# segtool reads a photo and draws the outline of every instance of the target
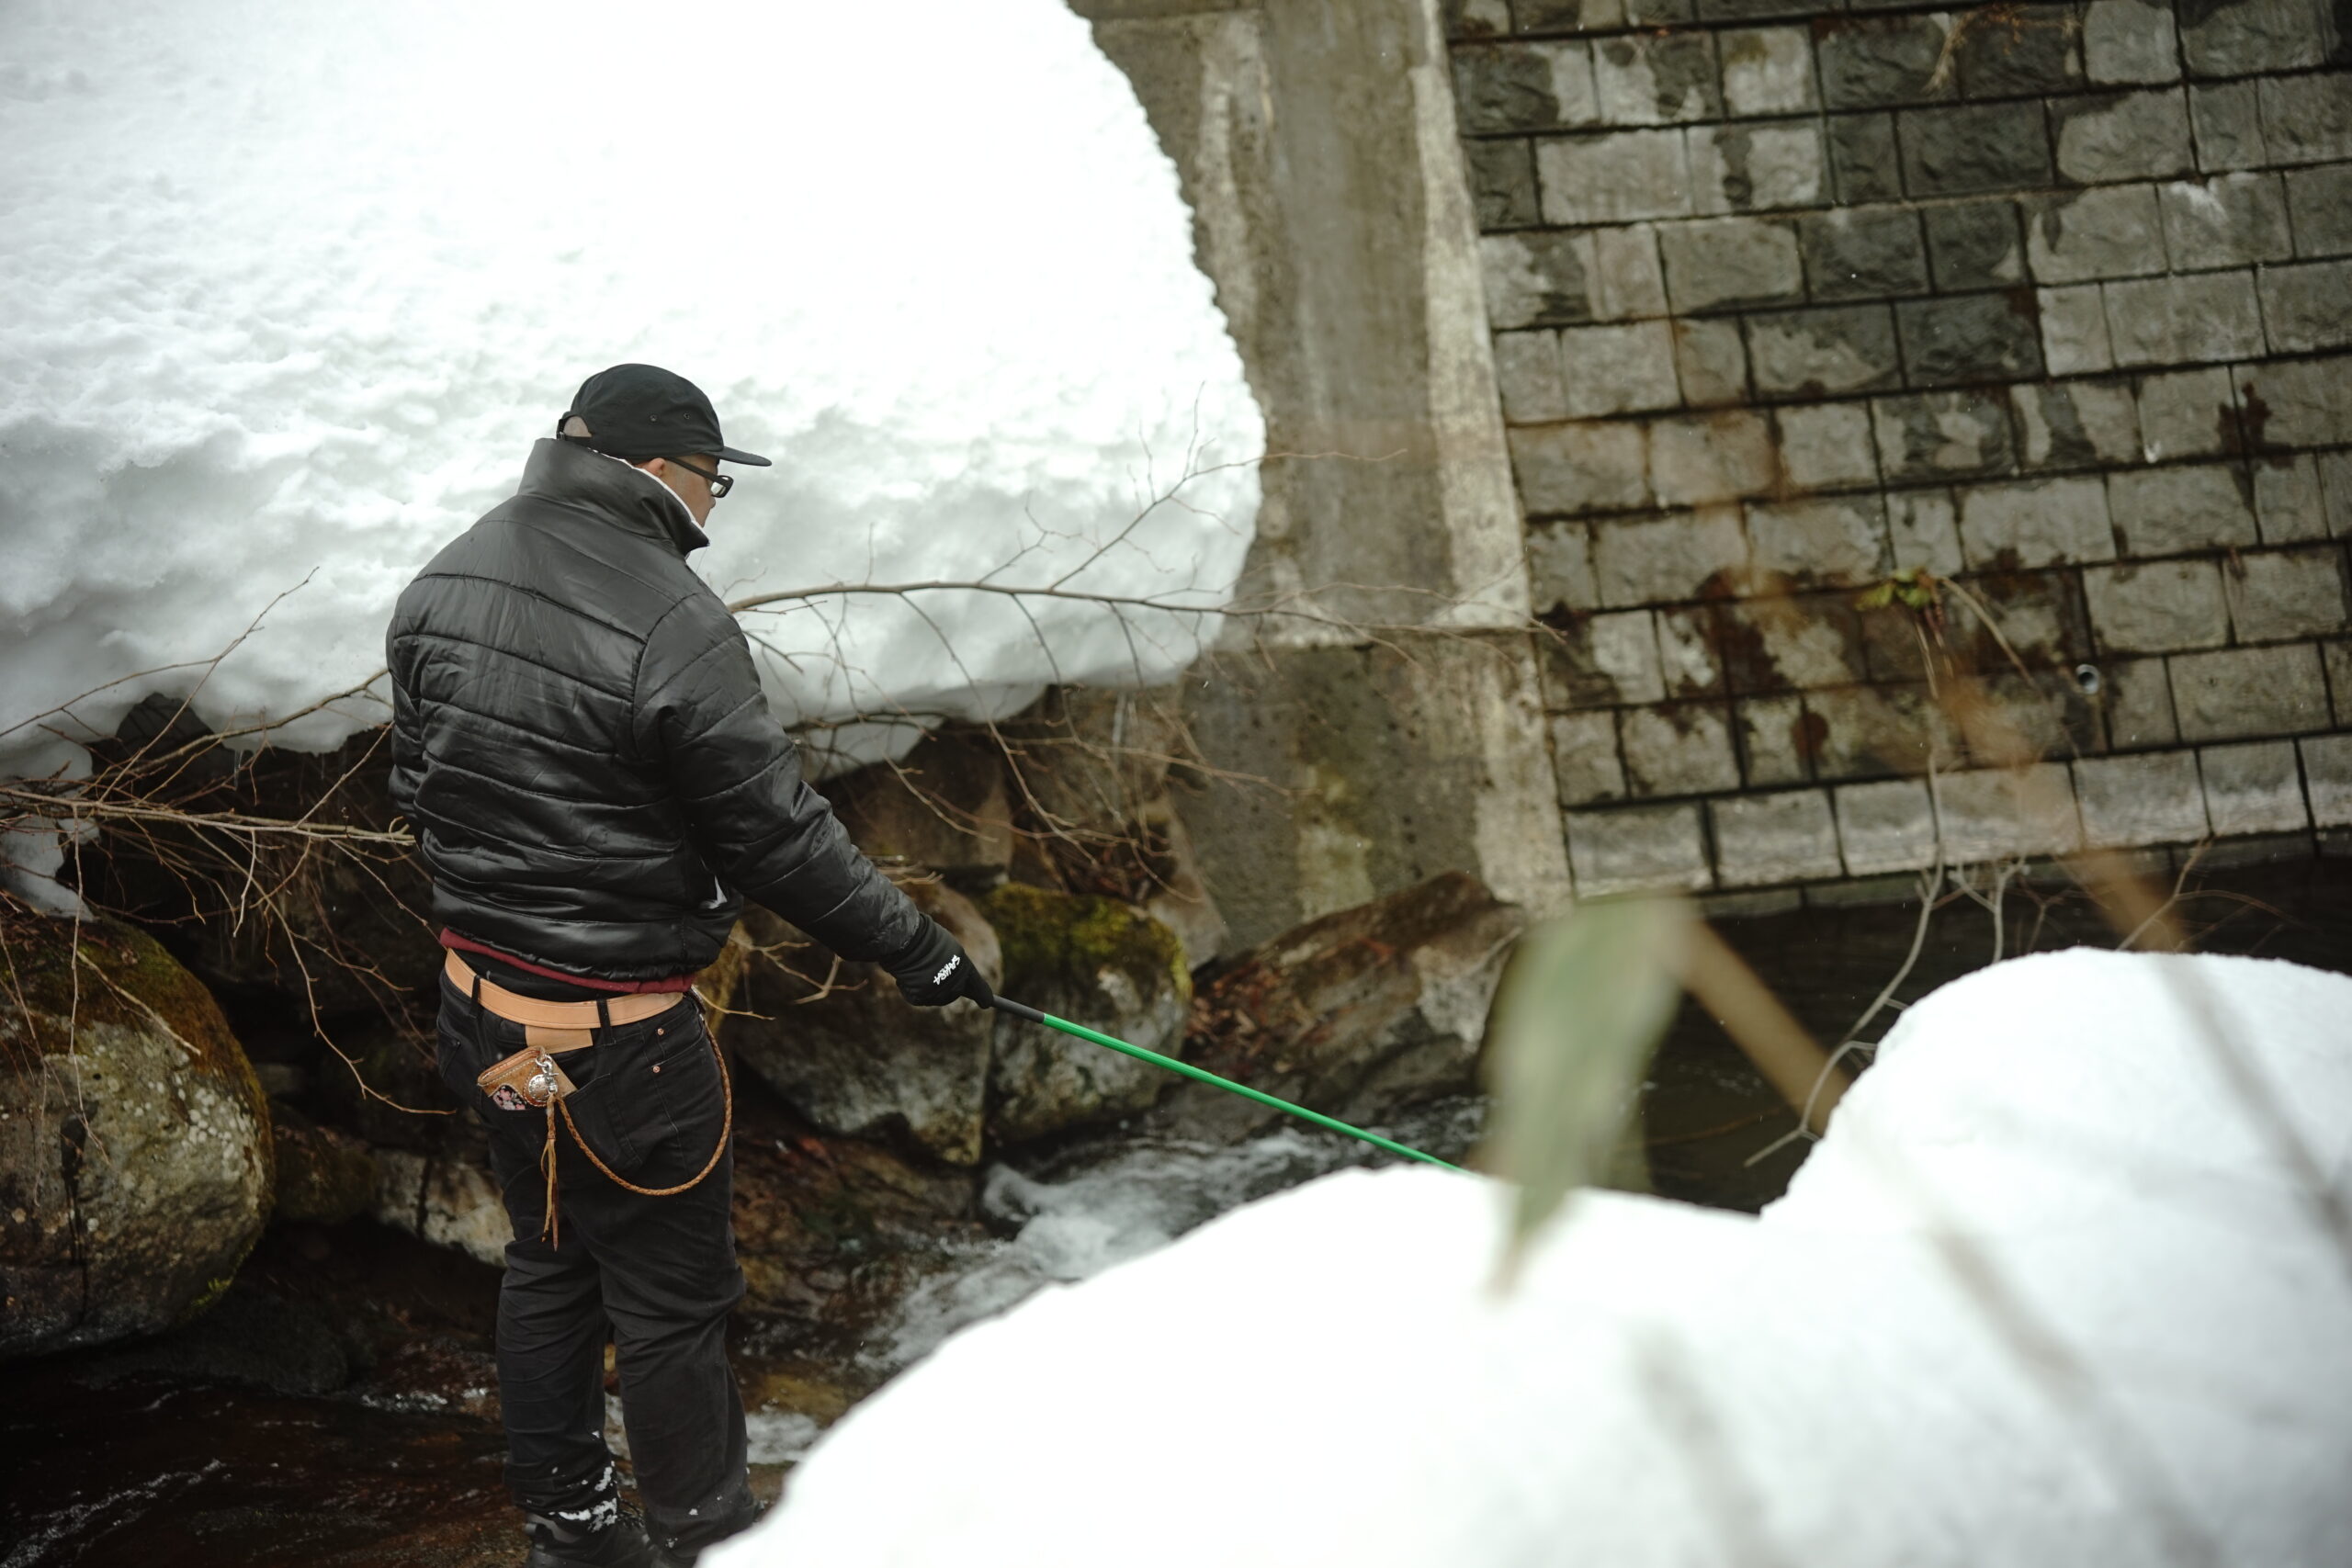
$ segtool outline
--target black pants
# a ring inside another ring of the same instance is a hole
[[[474,1083],[481,1070],[523,1047],[522,1027],[486,1013],[445,976],[438,1034],[440,1072],[454,1091],[490,1124],[492,1162],[514,1227],[500,1298],[496,1352],[512,1496],[525,1510],[597,1529],[617,1513],[616,1483],[605,1438],[604,1346],[613,1341],[635,1473],[650,1529],[662,1540],[693,1548],[747,1522],[746,1437],[741,1393],[723,1348],[727,1314],[744,1292],[730,1226],[731,1149],[696,1187],[671,1197],[644,1197],[618,1186],[584,1158],[569,1128],[557,1126],[560,1235],[544,1240],[546,1111],[497,1106]],[[556,1058],[579,1089],[567,1101],[579,1132],[608,1167],[639,1187],[664,1188],[690,1179],[709,1157],[724,1123],[723,1081],[697,1007],[690,998],[651,1020],[597,1032],[596,1043]]]

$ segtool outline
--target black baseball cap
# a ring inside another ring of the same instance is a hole
[[[710,454],[724,461],[751,466],[772,466],[768,458],[724,446],[718,416],[708,398],[689,380],[662,367],[634,363],[616,366],[591,376],[578,389],[571,408],[560,420],[558,434],[616,457],[635,460]]]

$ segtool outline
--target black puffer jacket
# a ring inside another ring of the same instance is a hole
[[[651,979],[699,970],[715,959],[748,895],[848,958],[878,960],[904,951],[924,931],[924,918],[851,843],[824,800],[802,781],[795,744],[767,710],[743,632],[684,557],[708,541],[676,497],[651,476],[577,446],[542,439],[530,455],[520,491],[438,554],[401,596],[387,638],[394,700],[393,801],[416,830],[435,886],[435,915],[456,931],[500,951],[571,974],[613,980]]]

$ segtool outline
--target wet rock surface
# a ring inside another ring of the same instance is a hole
[[[170,1327],[220,1294],[261,1230],[273,1196],[273,1150],[268,1109],[258,1081],[212,996],[151,938],[120,925],[9,917],[4,931],[12,987],[0,1007],[0,1357],[94,1345]]]

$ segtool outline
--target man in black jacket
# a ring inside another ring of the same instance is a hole
[[[800,773],[795,744],[768,711],[743,633],[685,558],[708,541],[700,526],[733,481],[717,465],[768,463],[726,446],[710,401],[685,379],[651,366],[621,365],[590,378],[527,462],[520,490],[436,556],[401,597],[387,638],[394,697],[392,796],[417,833],[447,949],[438,1045],[444,1078],[490,1122],[492,1160],[514,1229],[501,1295],[497,1353],[513,1497],[525,1511],[531,1565],[684,1563],[752,1519],[741,1395],[724,1353],[724,1319],[743,1291],[729,1224],[731,1121],[723,1064],[687,991],[729,935],[745,897],[765,905],[846,958],[880,963],[918,1007],[992,998],[960,946],[865,861]],[[622,1518],[604,1427],[604,1346],[613,1340],[645,1527]]]

